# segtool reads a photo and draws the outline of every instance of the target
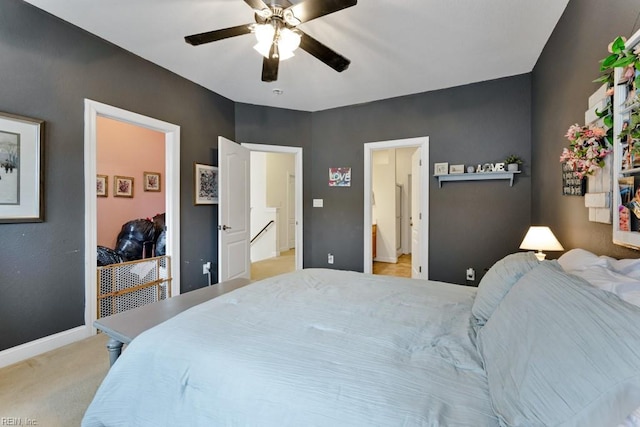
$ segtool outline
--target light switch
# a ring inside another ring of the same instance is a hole
[[[313,199],[313,207],[323,207],[323,199]]]

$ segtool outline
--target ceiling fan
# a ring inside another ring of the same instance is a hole
[[[350,64],[349,60],[318,41],[301,30],[297,26],[305,22],[330,14],[357,4],[357,0],[305,0],[297,4],[293,4],[287,0],[274,0],[268,5],[261,0],[244,0],[255,12],[255,23],[248,24],[186,36],[185,41],[194,46],[250,33],[255,33],[258,42],[254,48],[263,55],[262,81],[268,82],[277,81],[279,62],[293,56],[293,52],[298,46],[338,72],[346,70]]]

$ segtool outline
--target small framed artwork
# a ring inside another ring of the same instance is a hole
[[[44,216],[44,121],[0,112],[0,223],[14,223],[43,222]]]
[[[133,198],[133,192],[134,178],[132,177],[118,176],[114,176],[114,197],[124,197]]]
[[[194,163],[194,205],[203,205],[218,204],[218,167],[204,164]]]
[[[161,174],[156,172],[143,172],[143,187],[144,191],[151,192],[161,192]]]
[[[329,168],[329,187],[349,187],[351,184],[351,167],[337,167],[335,168]]]
[[[449,166],[447,162],[443,162],[445,163],[434,163],[434,174],[435,176],[448,174]]]
[[[108,195],[108,176],[106,175],[97,175],[96,184],[96,195],[99,197],[107,197]]]
[[[459,174],[464,173],[464,165],[451,165],[450,168],[449,172],[452,174]]]

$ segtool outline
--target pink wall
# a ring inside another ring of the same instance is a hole
[[[159,213],[165,213],[165,142],[163,133],[102,117],[97,117],[97,174],[108,176],[108,197],[97,197],[97,241],[98,245],[114,248],[118,234],[123,224],[131,220],[141,218],[150,218]],[[114,197],[114,175],[134,177],[133,198]],[[144,192],[143,187],[143,172],[157,172],[161,174],[161,192]]]

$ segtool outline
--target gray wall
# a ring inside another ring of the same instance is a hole
[[[439,188],[433,174],[433,163],[472,164],[502,161],[509,153],[516,153],[530,163],[530,79],[528,74],[492,81],[313,113],[312,169],[305,171],[305,178],[311,180],[313,193],[304,197],[324,199],[324,209],[312,208],[312,231],[304,237],[313,241],[312,266],[327,267],[327,252],[335,254],[335,268],[363,271],[363,205],[364,143],[424,136],[430,136],[429,184],[430,188],[429,279],[465,284],[465,268],[474,267],[480,277],[485,269],[507,254],[516,251],[530,221],[530,202],[531,190],[528,166],[511,188],[506,181],[479,181],[448,183]],[[352,166],[352,185],[347,188],[330,188],[327,184],[328,168],[334,166]]]
[[[596,253],[619,257],[638,257],[638,252],[612,244],[612,226],[589,222],[583,197],[562,196],[559,157],[563,147],[568,146],[568,142],[564,137],[568,127],[575,123],[584,123],[584,112],[587,108],[588,98],[600,85],[591,82],[599,76],[599,61],[608,55],[607,45],[619,35],[630,37],[639,27],[640,2],[636,0],[619,0],[614,2],[597,0],[571,0],[535,67],[532,74],[532,143],[533,151],[532,172],[533,182],[532,217],[535,223],[549,225],[566,249],[581,247]]]
[[[333,268],[363,271],[363,203],[364,143],[422,136],[430,136],[430,156],[429,175],[433,175],[432,162],[442,162],[474,164],[501,161],[509,154],[515,153],[526,159],[525,169],[512,188],[506,181],[488,181],[449,183],[439,189],[435,178],[430,177],[430,278],[465,284],[464,273],[467,267],[474,267],[480,277],[485,269],[507,254],[516,251],[530,221],[531,182],[528,167],[530,159],[530,79],[528,74],[477,84],[319,112],[309,113],[236,104],[236,135],[239,141],[304,146],[304,267],[327,267],[327,252],[336,255]],[[352,167],[352,187],[328,188],[328,167]],[[324,208],[312,208],[312,198],[324,198]]]
[[[84,324],[84,189],[83,185],[84,115],[84,97],[173,123],[181,127],[181,203],[182,243],[182,277],[183,291],[206,285],[206,277],[201,274],[202,261],[217,260],[215,239],[201,239],[203,235],[215,235],[217,212],[214,206],[193,206],[193,162],[213,163],[218,134],[234,139],[234,103],[18,0],[1,0],[0,10],[0,111],[46,120],[45,153],[45,222],[34,224],[0,224],[0,350]]]

